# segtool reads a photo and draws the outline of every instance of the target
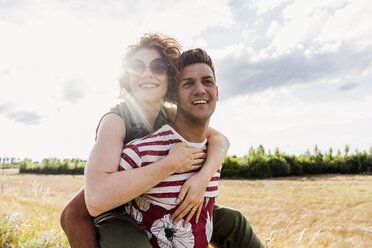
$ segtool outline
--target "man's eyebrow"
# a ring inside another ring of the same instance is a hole
[[[195,79],[192,78],[182,78],[181,81],[191,81]]]
[[[206,79],[212,78],[213,80],[213,77],[211,76],[205,76],[201,78]]]
[[[182,78],[181,81],[190,81],[194,80],[194,78],[190,78],[192,77],[188,78]],[[201,78],[203,79],[211,79],[209,78],[213,79],[213,77],[208,75],[209,76],[205,76]]]

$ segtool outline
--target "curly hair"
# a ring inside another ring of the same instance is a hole
[[[167,61],[169,65],[167,72],[168,78],[168,89],[166,94],[163,99],[165,101],[169,101],[171,98],[171,93],[173,92],[179,73],[178,67],[176,64],[179,57],[181,53],[181,47],[179,43],[173,38],[160,33],[145,33],[140,39],[136,45],[130,45],[127,50],[126,55],[123,62],[124,62],[133,56],[139,49],[144,48],[149,48],[157,50],[160,53],[161,57]],[[129,81],[129,76],[125,70],[119,80],[119,84],[120,88],[124,88],[128,92],[130,92]],[[121,96],[125,96],[123,93]]]

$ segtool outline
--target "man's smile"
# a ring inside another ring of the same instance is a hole
[[[199,99],[192,102],[193,105],[204,104],[206,104],[210,101],[203,99],[201,100]]]

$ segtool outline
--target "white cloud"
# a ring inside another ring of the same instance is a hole
[[[35,125],[40,123],[41,116],[38,114],[33,112],[25,111],[15,111],[13,112],[9,112],[5,115],[10,119],[21,123]]]
[[[327,1],[321,0],[314,1],[296,0],[285,7],[282,11],[283,22],[281,24],[282,29],[276,31],[277,35],[273,37],[272,41],[267,52],[274,51],[285,51],[289,49],[294,49],[300,44],[308,46],[315,46],[320,47],[323,45],[329,47],[329,43],[353,42],[356,46],[360,44],[367,46],[371,44],[370,41],[372,37],[372,33],[364,31],[372,29],[372,25],[368,18],[372,15],[372,11],[369,7],[370,2],[363,0],[352,1],[342,0],[331,0]]]
[[[268,0],[244,0],[243,3],[243,7],[256,10],[256,14],[259,16],[271,11],[283,5],[284,4],[289,2],[293,0],[274,0],[276,1]]]
[[[67,80],[63,85],[62,93],[63,95],[63,99],[75,104],[76,103],[80,100],[82,100],[87,93],[88,89],[86,84],[85,83],[85,82],[78,80]]]
[[[372,14],[372,10],[370,7],[370,2],[363,0],[357,0],[355,1],[350,1],[344,8],[340,8],[335,11],[334,15],[330,17],[326,23],[317,37],[315,37],[314,42],[329,42],[352,41],[359,46],[371,45],[372,33],[370,32],[366,32],[366,30],[372,30],[372,22],[370,21],[370,17]]]
[[[21,109],[20,108],[17,103],[16,103],[7,102],[0,105],[0,115],[4,116],[8,119],[16,122],[25,124],[30,125],[35,125],[40,123],[42,118],[42,116],[35,112]]]
[[[341,82],[344,80],[360,80],[362,71],[371,70],[372,60],[371,53],[372,55],[372,45],[362,50],[357,50],[350,44],[342,44],[336,52],[330,52],[318,53],[314,52],[305,54],[305,48],[299,48],[286,53],[275,56],[261,58],[259,54],[255,60],[254,55],[242,50],[239,57],[232,55],[218,60],[219,69],[216,76],[224,83],[221,87],[225,93],[225,97],[233,97],[234,95],[241,94],[253,93],[273,88],[293,85],[335,80]]]
[[[272,21],[270,24],[270,25],[266,33],[266,34],[268,38],[272,38],[276,36],[280,30],[281,29],[281,25],[276,21]]]

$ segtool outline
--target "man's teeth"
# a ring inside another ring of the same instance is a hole
[[[208,102],[205,100],[198,100],[191,103],[195,105],[198,104],[205,104]]]

